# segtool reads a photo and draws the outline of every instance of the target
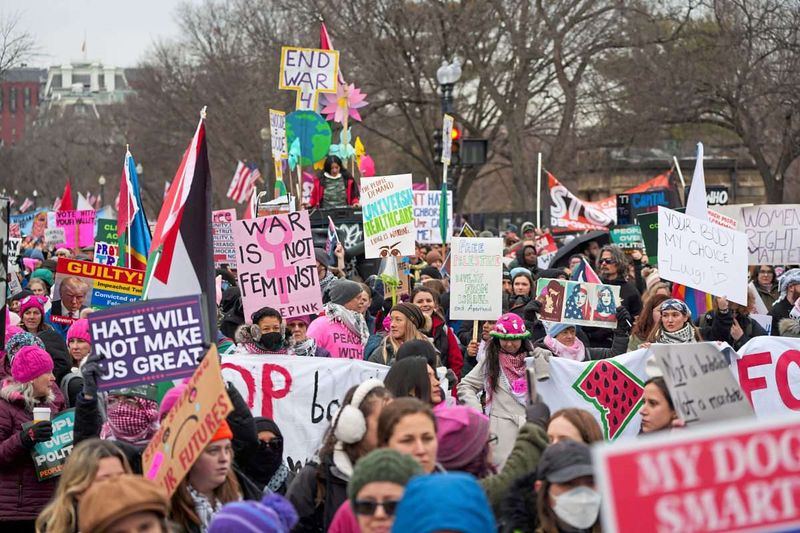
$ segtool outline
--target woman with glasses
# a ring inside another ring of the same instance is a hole
[[[773,306],[780,294],[779,292],[777,278],[773,265],[757,265],[750,268],[750,279],[762,301],[766,307],[768,312],[771,312]]]
[[[284,495],[288,486],[294,477],[283,460],[284,444],[282,433],[274,421],[264,417],[254,417],[258,440],[258,450],[247,457],[247,464],[242,466],[246,473],[255,484],[266,492],[276,493]]]
[[[45,306],[48,302],[48,297],[34,295],[23,298],[20,302],[20,313],[21,321],[19,325],[23,330],[33,334],[40,338],[44,344],[54,363],[54,374],[58,384],[64,376],[70,372],[71,366],[67,348],[64,338],[45,321]]]

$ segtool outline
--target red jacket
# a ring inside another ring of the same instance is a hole
[[[352,175],[348,174],[343,178],[346,179],[345,188],[347,205],[352,206],[359,202],[360,196],[359,188]],[[325,187],[323,186],[322,182],[317,176],[313,176],[313,186],[309,202],[309,207],[314,208],[314,207],[319,208],[322,204],[324,196]]]
[[[58,477],[42,482],[37,481],[33,460],[28,449],[23,446],[19,434],[23,424],[32,420],[32,413],[26,412],[24,401],[14,393],[7,394],[9,381],[4,381],[0,390],[0,530],[3,521],[35,519],[51,498],[57,485]],[[64,409],[64,400],[56,386],[52,388],[57,397],[49,406],[53,414]]]
[[[448,327],[440,317],[434,314],[432,317],[432,326],[430,335],[435,346],[445,360],[441,362],[455,373],[456,378],[460,380],[464,361],[457,337],[454,334],[452,328]]]

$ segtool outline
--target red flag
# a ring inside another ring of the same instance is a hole
[[[321,21],[320,30],[320,49],[327,50],[335,50],[329,36],[325,23]],[[345,83],[342,73],[340,63],[337,75],[339,85]]]
[[[74,210],[73,204],[71,196],[71,186],[69,178],[67,179],[63,195],[56,211],[70,211]]]

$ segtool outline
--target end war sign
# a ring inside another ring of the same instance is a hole
[[[168,299],[152,300],[92,313],[89,317],[94,352],[105,357],[104,373],[98,386],[102,390],[118,389],[144,383],[180,379],[192,375],[198,363],[198,358],[205,352],[206,340],[205,322],[202,315],[203,309],[200,296],[184,296]]]
[[[283,46],[281,54],[281,62],[279,78],[279,88],[285,90],[297,90],[296,109],[316,111],[319,93],[335,93],[337,89],[338,52],[334,50],[310,49]]]

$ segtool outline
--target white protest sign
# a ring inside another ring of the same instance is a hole
[[[66,242],[65,227],[49,227],[45,229],[45,243],[49,246],[54,246],[62,244]]]
[[[212,236],[213,252],[215,268],[219,268],[223,264],[229,265],[232,269],[236,269],[236,249],[233,234],[232,225],[237,219],[237,214],[235,209],[220,210],[212,211]]]
[[[424,190],[424,191],[413,191],[413,214],[416,231],[416,241],[420,243],[429,244],[438,244],[442,243],[441,232],[439,221],[441,198],[441,191]],[[453,206],[452,191],[447,191],[447,215],[449,222],[453,217]],[[450,242],[452,237],[448,231],[447,242]]]
[[[348,389],[371,378],[383,379],[390,367],[360,360],[333,358],[300,357],[280,355],[235,355],[222,357],[223,376],[226,382],[231,382],[240,392],[255,416],[263,416],[274,420],[281,429],[284,441],[285,459],[291,468],[296,469],[315,456],[322,442],[322,438]]]
[[[775,265],[793,264],[800,263],[800,204],[787,204],[783,205],[765,205],[742,208],[743,228],[748,240],[749,264],[754,265],[764,264]]]
[[[737,358],[732,364],[731,368],[745,395],[752,404],[757,417],[762,418],[785,415],[794,411],[800,411],[800,338],[760,336],[752,339],[736,352]]]
[[[731,371],[726,357],[714,343],[654,344],[649,348],[655,355],[656,361],[661,368],[675,408],[681,419],[688,424],[721,421],[737,418],[753,416],[753,409],[743,393]]]
[[[269,109],[269,114],[271,138],[272,159],[284,159],[288,157],[288,151],[285,124],[285,113],[279,110]]]
[[[502,313],[502,238],[469,238],[453,237],[451,246],[450,317],[455,320],[496,320]]]
[[[19,268],[18,261],[22,238],[18,237],[9,237],[7,243],[8,243],[8,247],[7,251],[8,255],[8,272],[18,272]]]
[[[443,119],[442,136],[442,150],[441,161],[445,166],[450,164],[452,148],[452,131],[454,123],[454,119],[451,115],[445,114]]]
[[[279,88],[283,90],[297,90],[296,103],[296,109],[316,111],[319,93],[335,93],[337,89],[339,56],[337,51],[331,50],[300,48],[283,46],[281,52],[281,60],[279,82]]]
[[[662,278],[718,296],[723,296],[734,302],[747,305],[747,239],[744,233],[720,227],[709,221],[704,221],[660,206],[658,210],[658,267]]]
[[[709,220],[719,226],[727,228],[736,230],[738,224],[736,219],[732,217],[727,216],[720,213],[711,209],[708,209],[708,216]]]
[[[414,231],[412,174],[376,177],[362,177],[360,187],[360,193],[366,258],[380,258],[390,256],[414,256],[416,231]]]

